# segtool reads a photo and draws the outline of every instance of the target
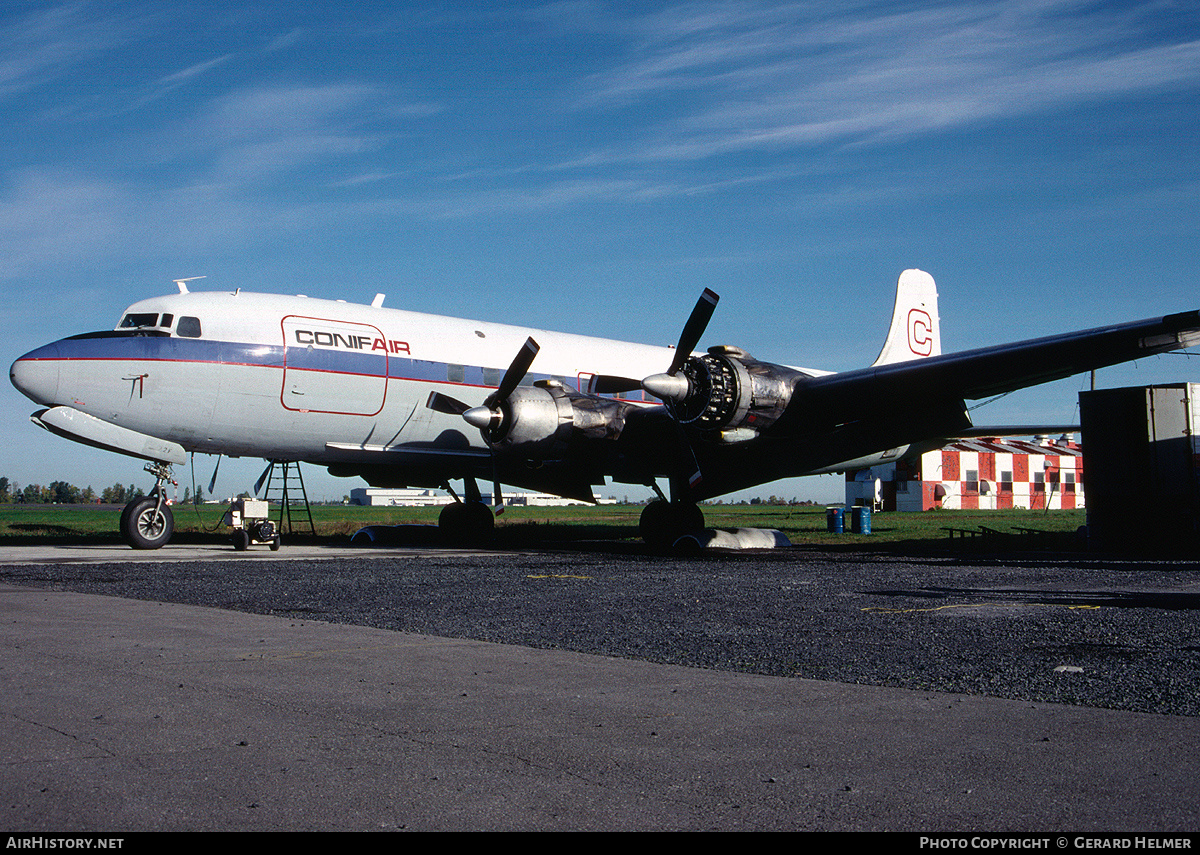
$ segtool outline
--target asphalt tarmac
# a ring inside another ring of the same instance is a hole
[[[1200,756],[1200,566],[1190,562],[1109,561],[1058,556],[909,557],[796,549],[672,558],[593,549],[499,553],[427,549],[351,550],[312,546],[238,553],[214,544],[141,553],[98,546],[0,549],[0,763],[0,827],[16,832],[183,830],[898,830],[932,832],[1192,832],[1200,829],[1200,790],[1193,774]]]

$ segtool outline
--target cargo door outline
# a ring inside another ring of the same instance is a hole
[[[384,336],[378,328],[367,324],[289,314],[280,321],[284,342],[284,358],[281,403],[285,409],[296,412],[373,416],[381,412],[386,401],[388,362]]]

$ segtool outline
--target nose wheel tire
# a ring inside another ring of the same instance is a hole
[[[142,497],[127,504],[122,514],[120,527],[122,537],[128,545],[136,549],[158,549],[169,541],[173,532],[173,515],[169,507],[165,503],[160,506],[157,497]]]

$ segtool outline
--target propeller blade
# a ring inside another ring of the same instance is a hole
[[[257,496],[264,482],[272,470],[274,462],[269,460],[266,467],[255,483],[253,494]]]
[[[497,517],[504,512],[504,504],[495,456],[493,453],[492,458],[493,490],[492,497],[493,512]]]
[[[645,391],[663,401],[674,422],[679,441],[677,448],[677,475],[672,480],[672,492],[675,499],[676,483],[681,494],[685,495],[699,484],[703,477],[699,463],[686,431],[679,419],[676,405],[686,399],[690,391],[691,385],[687,377],[681,374],[681,369],[699,343],[715,310],[719,296],[710,289],[705,289],[684,326],[668,372],[644,378],[641,385]]]
[[[688,319],[681,334],[672,363],[667,373],[675,374],[695,349],[707,326],[714,312],[719,296],[709,289],[705,289]]]
[[[641,387],[641,381],[630,378],[607,375],[594,375],[589,379],[588,393],[593,395],[618,394],[636,390]]]
[[[709,289],[705,289],[685,324],[668,372],[642,380],[610,375],[594,375],[589,381],[588,390],[589,394],[619,394],[636,390],[640,388],[661,399],[679,400],[687,394],[686,384],[681,388],[676,377],[686,360],[695,349],[714,312],[719,296]],[[647,381],[656,388],[648,388]],[[667,394],[661,394],[665,389]]]
[[[221,455],[218,455],[214,470],[208,486],[208,493],[211,498],[214,491],[217,474],[219,470],[219,465],[221,461]]]
[[[678,457],[677,459],[679,470],[686,475],[688,490],[694,489],[703,479],[701,469],[693,448],[681,424],[675,419],[675,424],[679,442],[677,449]]]
[[[489,397],[489,401],[502,401],[508,398],[527,373],[540,348],[534,339],[530,337],[526,341],[506,371],[496,392]]]
[[[444,414],[455,415],[461,415],[470,409],[469,405],[449,396],[434,391],[429,394],[426,405],[428,408]]]

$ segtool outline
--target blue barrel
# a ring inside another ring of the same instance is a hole
[[[827,531],[833,533],[844,533],[845,517],[844,507],[831,507],[827,509]]]
[[[855,506],[852,510],[851,529],[852,533],[859,534],[871,534],[871,508],[863,506]]]

